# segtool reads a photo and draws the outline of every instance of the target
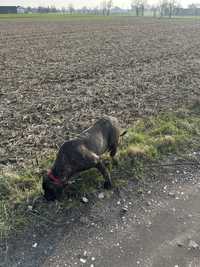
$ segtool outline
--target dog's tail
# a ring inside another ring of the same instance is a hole
[[[126,133],[127,135],[127,132],[129,131],[125,130],[120,134],[120,137],[124,136]]]

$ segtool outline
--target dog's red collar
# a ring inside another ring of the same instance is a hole
[[[50,169],[48,172],[48,177],[55,183],[53,184],[59,185],[63,185],[63,181],[58,177],[53,175],[52,171]]]

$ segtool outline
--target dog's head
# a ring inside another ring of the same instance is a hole
[[[56,183],[50,178],[48,174],[44,174],[43,177],[42,186],[44,193],[44,198],[48,201],[52,201],[59,200],[61,198],[63,191],[63,185],[58,183]]]

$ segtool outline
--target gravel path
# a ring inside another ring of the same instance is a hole
[[[53,221],[42,227],[35,225],[26,232],[26,234],[17,239],[11,244],[7,259],[7,266],[12,267],[16,266],[25,267],[61,267],[65,266],[70,267],[78,266],[83,267],[121,267],[159,267],[163,266],[168,267],[196,267],[200,266],[200,227],[199,223],[200,205],[200,170],[193,166],[180,166],[160,171],[160,177],[143,187],[143,193],[139,194],[141,188],[130,182],[129,186],[108,195],[104,192],[104,199],[90,199],[88,204],[81,204],[82,208],[69,215],[66,210],[61,219],[65,222],[59,226],[53,225]]]

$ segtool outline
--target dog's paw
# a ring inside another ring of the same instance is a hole
[[[104,184],[104,189],[110,190],[112,187],[112,185],[110,181],[105,181]]]

